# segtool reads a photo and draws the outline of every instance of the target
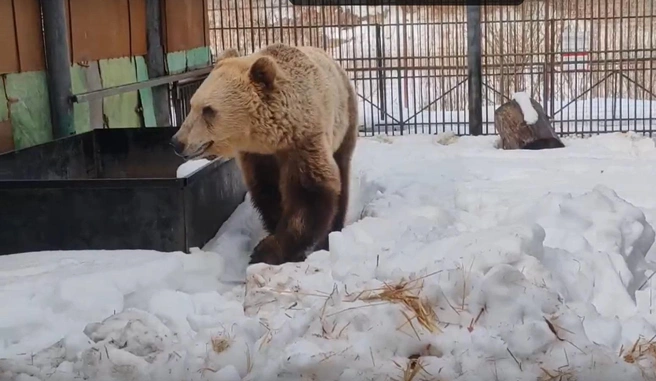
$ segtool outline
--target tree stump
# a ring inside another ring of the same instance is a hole
[[[514,149],[524,149],[537,150],[555,148],[562,148],[565,146],[555,132],[552,127],[543,109],[540,104],[529,97],[524,93],[516,93],[512,100],[502,105],[495,110],[494,121],[494,125],[500,136],[501,140],[501,148],[509,150]],[[527,109],[527,115],[525,115],[521,107],[528,107],[529,101],[534,110]]]

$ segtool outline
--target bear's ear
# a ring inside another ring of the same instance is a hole
[[[277,68],[275,62],[268,57],[260,57],[252,64],[249,73],[250,80],[254,83],[262,85],[265,89],[270,90],[273,88],[273,85],[277,75]]]
[[[220,53],[216,58],[214,69],[218,68],[220,64],[224,59],[231,58],[239,57],[240,55],[239,51],[237,49],[233,48],[228,48]]]

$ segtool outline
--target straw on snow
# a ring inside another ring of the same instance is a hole
[[[392,303],[400,303],[413,312],[418,322],[430,332],[433,333],[437,331],[442,332],[437,325],[437,315],[425,299],[419,297],[419,292],[411,292],[414,290],[421,290],[423,286],[423,278],[420,279],[402,282],[395,286],[390,285],[386,283],[384,287],[360,292],[353,300],[361,300],[365,301],[380,300]],[[409,284],[416,281],[419,284],[413,288],[409,287]],[[409,322],[411,319],[406,316]]]
[[[624,361],[628,363],[635,363],[644,358],[650,356],[654,359],[656,359],[656,343],[654,340],[656,339],[656,335],[649,340],[646,340],[642,337],[636,340],[632,347],[625,353],[623,346],[620,350],[620,356],[622,356]]]

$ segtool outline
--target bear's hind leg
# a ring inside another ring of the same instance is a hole
[[[340,193],[338,201],[337,211],[332,224],[332,227],[326,236],[317,247],[317,250],[329,250],[328,234],[331,232],[340,231],[343,229],[348,208],[349,200],[350,172],[351,162],[356,143],[357,135],[357,126],[354,125],[345,137],[339,149],[333,155],[335,161],[339,169],[340,177]]]
[[[353,129],[354,133],[350,130],[345,137],[339,149],[335,152],[334,157],[340,172],[341,189],[340,194],[337,213],[335,217],[331,231],[341,231],[344,226],[349,200],[350,174],[350,170],[352,158],[355,147],[357,135],[357,129],[354,125]]]
[[[259,213],[265,229],[269,234],[274,234],[275,231],[282,214],[281,197],[279,189],[279,181],[280,171],[275,156],[246,153],[240,153],[239,158],[240,164],[246,185],[251,195],[252,202],[255,208]]]
[[[289,262],[299,262],[304,260],[308,251],[313,250],[327,235],[331,229],[338,206],[338,194],[340,190],[338,169],[331,156],[318,154],[315,149],[312,154],[305,151],[288,154],[281,176],[283,183],[283,214],[274,235],[265,238],[256,246],[251,257],[251,263],[263,262],[268,264],[277,265]]]

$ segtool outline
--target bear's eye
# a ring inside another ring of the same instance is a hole
[[[212,121],[215,117],[216,115],[216,111],[210,106],[205,106],[204,108],[203,106],[202,113],[203,117],[208,121]]]

